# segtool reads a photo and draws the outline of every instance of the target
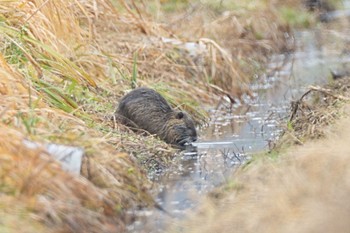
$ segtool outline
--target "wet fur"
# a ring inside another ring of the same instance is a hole
[[[160,94],[153,90],[148,88],[142,87],[143,88],[138,88],[125,95],[120,101],[116,113],[116,118],[124,124],[130,127],[135,128],[143,129],[152,134],[158,135],[161,139],[170,144],[182,146],[187,142],[191,142],[196,140],[197,136],[193,121],[187,113],[173,110],[164,98]]]

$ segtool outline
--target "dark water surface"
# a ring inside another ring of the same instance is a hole
[[[137,221],[129,227],[129,232],[164,232],[164,228],[170,223],[175,220],[184,218],[188,212],[195,209],[201,197],[225,181],[228,176],[254,153],[266,151],[279,136],[288,119],[291,101],[298,99],[307,89],[308,85],[315,85],[327,83],[331,80],[330,70],[342,72],[350,61],[350,52],[346,46],[350,40],[350,28],[340,24],[333,27],[327,25],[312,30],[296,31],[291,42],[295,44],[296,48],[295,52],[288,54],[279,54],[272,57],[265,74],[256,78],[255,82],[251,87],[255,94],[255,99],[246,98],[245,103],[231,105],[227,102],[223,101],[217,109],[210,109],[211,120],[209,126],[199,131],[200,138],[198,142],[194,143],[195,151],[186,151],[182,153],[178,166],[173,168],[158,176],[152,177],[159,186],[157,203],[170,214],[158,210],[154,211],[139,211],[130,213],[139,217]],[[347,17],[341,19],[348,21]]]

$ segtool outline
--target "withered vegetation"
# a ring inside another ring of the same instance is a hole
[[[350,86],[350,77],[345,77],[333,81],[324,87],[310,86],[308,91],[301,96],[299,100],[292,102],[291,107],[292,108],[290,118],[288,124],[281,139],[277,144],[284,146],[294,144],[301,144],[311,139],[323,138],[327,131],[327,126],[334,124],[338,119],[347,115],[343,106],[350,101],[350,96],[349,92]]]
[[[145,137],[137,134],[111,120],[118,99],[132,88],[145,85],[156,89],[175,107],[184,109],[193,115],[198,122],[202,122],[207,118],[202,104],[212,104],[224,95],[234,99],[250,93],[247,86],[252,75],[262,69],[266,56],[274,52],[287,49],[285,42],[288,23],[279,15],[278,4],[255,1],[244,1],[240,5],[226,6],[197,1],[193,4],[183,0],[183,7],[169,12],[163,8],[172,1],[152,1],[148,2],[96,0],[54,0],[41,0],[23,1],[11,0],[0,3],[0,133],[1,137],[0,148],[0,231],[13,232],[123,232],[128,221],[126,211],[131,208],[155,205],[150,192],[151,184],[139,164],[163,166],[174,154],[174,149],[152,136]],[[64,172],[43,148],[31,149],[22,144],[25,139],[46,144],[50,142],[81,147],[85,152],[81,176],[77,176]]]

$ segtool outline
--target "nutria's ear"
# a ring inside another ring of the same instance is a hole
[[[177,112],[176,115],[176,119],[182,119],[184,117],[184,113],[180,111],[181,112]]]

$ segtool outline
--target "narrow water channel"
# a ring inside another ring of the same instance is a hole
[[[298,99],[307,89],[308,85],[316,85],[328,83],[331,78],[331,71],[340,72],[344,70],[350,62],[350,51],[345,48],[350,39],[350,27],[344,27],[342,23],[335,26],[324,25],[311,29],[294,32],[291,42],[295,44],[295,52],[287,54],[278,54],[272,57],[265,74],[257,78],[251,87],[257,97],[253,99],[247,99],[245,103],[233,105],[224,102],[216,109],[210,109],[211,120],[208,127],[201,129],[199,141],[194,144],[196,150],[183,152],[178,166],[154,178],[155,182],[159,185],[158,204],[170,214],[166,214],[162,211],[147,211],[132,213],[139,216],[139,220],[129,227],[129,232],[164,232],[165,227],[175,219],[183,219],[189,211],[193,210],[197,207],[199,198],[224,182],[228,176],[254,153],[266,151],[269,147],[279,136],[287,120],[291,101]],[[346,16],[339,20],[349,21]]]

